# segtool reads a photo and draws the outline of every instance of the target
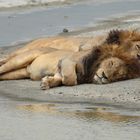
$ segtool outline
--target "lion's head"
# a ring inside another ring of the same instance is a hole
[[[99,84],[104,84],[118,81],[123,80],[129,79],[136,78],[140,77],[140,67],[139,46],[136,47],[138,48],[134,51],[137,53],[136,57],[135,57],[132,55],[122,47],[119,45],[110,45],[106,44],[106,45],[99,46],[97,50],[99,51],[94,50],[83,59],[85,61],[83,62],[85,73],[84,72],[84,77],[82,80],[87,82],[91,83],[91,82]]]
[[[99,66],[96,72],[93,77],[93,83],[104,84],[118,81],[123,80],[134,78],[136,78],[140,76],[140,69],[138,65],[138,63],[134,62],[136,60],[134,60],[130,62],[126,62],[126,61],[116,57],[110,57],[112,58],[108,58],[102,61]]]
[[[127,66],[126,66],[124,61],[116,57],[110,57],[112,58],[108,58],[102,61],[93,78],[93,82],[96,83],[100,84],[104,84],[120,80],[121,78],[122,80],[127,78],[128,72]]]
[[[112,32],[111,30],[107,38],[105,44],[101,46],[102,55],[101,53],[101,55],[102,59],[98,65],[99,65],[96,71],[93,76],[93,82],[96,83],[102,84],[107,83],[128,79],[140,77],[140,33],[135,31],[127,31],[120,30],[122,31],[117,30],[113,30]]]

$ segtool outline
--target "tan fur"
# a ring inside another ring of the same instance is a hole
[[[31,77],[30,76],[26,69],[27,68],[23,68],[21,69],[13,70],[13,71],[6,73],[0,76],[0,80],[5,80],[18,79],[23,79]]]
[[[55,73],[57,69],[57,65],[59,61],[59,60],[64,59],[64,58],[69,56],[73,54],[73,52],[65,51],[56,51],[51,53],[45,54],[44,54],[38,57],[29,65],[28,64],[27,70],[30,74],[30,78],[33,80],[42,80],[40,79],[46,75],[54,75],[54,73]]]
[[[138,57],[136,56],[139,50],[139,54],[140,52],[140,32],[139,32],[135,30],[113,30],[111,31],[110,31],[108,36],[106,40],[107,44],[115,44],[120,45],[118,46],[123,48],[120,48],[127,52],[131,55],[135,57]],[[139,49],[137,49],[138,47],[139,45]]]
[[[106,35],[100,35],[102,36],[92,37],[61,37],[57,37],[43,38],[35,40],[21,48],[13,52],[8,55],[6,56],[8,57],[2,58],[0,60],[0,65],[2,65],[8,61],[12,58],[18,55],[20,55],[24,53],[30,52],[30,55],[32,55],[32,51],[34,51],[40,49],[42,50],[48,48],[53,48],[59,50],[66,50],[70,51],[77,52],[81,50],[85,50],[92,49],[93,46],[96,46],[104,42],[106,38]],[[41,53],[37,54],[40,55],[40,54]]]

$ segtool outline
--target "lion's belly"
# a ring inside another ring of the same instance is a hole
[[[54,75],[57,69],[57,67],[59,60],[60,60],[66,57],[71,55],[72,53],[73,52],[61,51],[57,51],[52,53],[46,54],[44,54],[38,57],[28,66],[27,70],[30,74],[30,78],[33,80],[39,80],[45,76],[48,75]]]

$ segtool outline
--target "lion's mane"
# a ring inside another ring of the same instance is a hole
[[[114,30],[112,32],[111,30],[105,42],[101,45],[93,48],[88,55],[84,56],[82,60],[82,62],[84,73],[79,72],[77,71],[78,84],[85,83],[91,83],[92,81],[93,76],[98,68],[102,61],[108,58],[115,57],[120,59],[124,61],[128,69],[128,74],[126,78],[127,79],[136,78],[140,76],[140,64],[139,60],[129,55],[128,52],[125,51],[123,45],[123,39],[127,38],[129,41],[138,40],[140,37],[140,36],[135,33],[133,30],[133,32]],[[122,80],[126,80],[124,79],[119,79]],[[137,35],[134,35],[135,34]]]

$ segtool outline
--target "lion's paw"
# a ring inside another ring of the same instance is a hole
[[[40,85],[42,90],[46,90],[50,88],[51,86],[51,84],[54,78],[51,76],[47,76],[43,78],[42,77],[41,84]]]

